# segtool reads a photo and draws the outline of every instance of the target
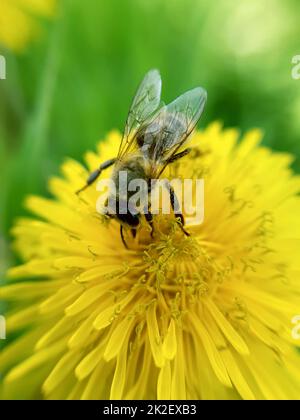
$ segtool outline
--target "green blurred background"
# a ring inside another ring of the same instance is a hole
[[[22,206],[26,193],[46,193],[47,177],[59,172],[59,166],[66,156],[81,160],[84,152],[95,147],[96,142],[113,128],[122,129],[131,99],[140,80],[150,68],[160,68],[164,84],[163,97],[166,102],[171,100],[187,89],[200,85],[207,89],[209,98],[202,124],[202,128],[215,119],[223,121],[225,126],[239,127],[243,131],[258,126],[265,131],[264,143],[276,150],[289,151],[296,155],[295,170],[300,170],[299,150],[300,116],[300,82],[291,78],[292,57],[300,53],[300,0],[250,0],[238,2],[233,0],[78,0],[58,0],[58,9],[53,19],[41,19],[39,36],[22,51],[18,53],[2,46],[0,52],[7,59],[7,81],[0,80],[0,157],[1,179],[0,198],[1,204],[0,235],[1,269],[8,264],[8,233],[14,219],[24,213]]]

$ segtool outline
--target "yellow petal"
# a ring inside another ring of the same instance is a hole
[[[244,341],[222,314],[214,303],[210,300],[205,300],[205,304],[208,309],[223,333],[235,349],[240,353],[244,355],[249,355],[249,349]]]
[[[166,359],[171,360],[175,357],[177,349],[177,343],[176,334],[175,323],[174,319],[171,319],[166,336],[163,343],[163,353]]]

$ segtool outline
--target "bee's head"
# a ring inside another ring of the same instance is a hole
[[[117,219],[121,222],[133,228],[135,228],[139,225],[140,221],[139,215],[138,214],[134,215],[129,212],[126,214],[120,214],[116,215]]]
[[[116,200],[112,197],[109,205],[104,209],[103,208],[102,214],[112,219],[115,219],[122,223],[127,225],[133,228],[135,228],[139,225],[140,221],[140,217],[136,210],[132,208],[132,212],[128,207],[128,203],[120,200]]]

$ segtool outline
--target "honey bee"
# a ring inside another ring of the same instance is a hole
[[[126,184],[135,179],[141,179],[147,182],[149,195],[153,184],[151,180],[160,178],[167,166],[188,154],[192,150],[188,148],[182,149],[198,122],[203,111],[207,98],[207,93],[203,88],[199,87],[186,92],[168,105],[161,103],[161,91],[162,83],[160,74],[158,70],[152,70],[147,73],[139,87],[131,105],[127,119],[122,139],[117,157],[111,159],[101,164],[98,169],[92,172],[87,180],[86,185],[77,192],[77,195],[96,181],[102,171],[114,165],[112,179],[117,187],[117,194],[112,199],[116,205],[116,212],[107,211],[105,215],[117,219],[120,223],[120,234],[125,247],[127,248],[123,230],[124,226],[130,227],[133,237],[136,235],[136,230],[140,223],[143,214],[153,230],[153,216],[149,208],[145,208],[144,212],[140,212],[129,210],[125,213],[118,210],[125,205],[124,201],[134,193],[129,191],[120,191],[118,187],[120,183],[119,178],[120,172],[126,175]],[[178,202],[174,189],[169,184],[170,203],[177,221],[184,234],[190,236],[184,227],[184,218],[181,212],[176,212]]]

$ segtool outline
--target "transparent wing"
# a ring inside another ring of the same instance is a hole
[[[123,137],[118,154],[118,158],[125,154],[131,142],[134,141],[134,134],[144,123],[148,119],[153,115],[158,108],[160,104],[161,91],[162,83],[160,74],[158,70],[151,70],[146,75],[139,87],[131,106],[126,123]]]
[[[203,111],[207,98],[207,92],[202,88],[197,88],[187,92],[179,97],[173,102],[161,109],[149,124],[144,133],[144,144],[142,150],[143,154],[152,162],[153,167],[160,168],[165,166],[170,158],[180,149],[194,129]]]

